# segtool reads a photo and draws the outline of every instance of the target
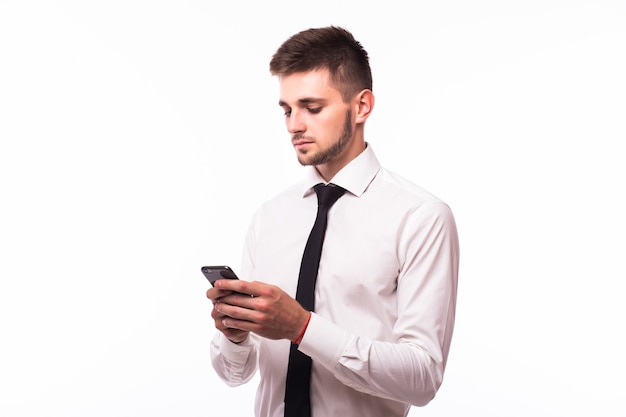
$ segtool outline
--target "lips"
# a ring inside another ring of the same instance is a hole
[[[292,140],[293,146],[297,149],[301,149],[305,148],[313,143],[313,141],[304,139],[295,139],[297,140]]]

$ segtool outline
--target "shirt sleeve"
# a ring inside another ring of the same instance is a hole
[[[256,348],[253,340],[253,336],[249,335],[247,339],[238,344],[230,342],[221,332],[217,332],[212,341],[210,347],[211,360],[213,367],[218,375],[227,385],[232,387],[241,385],[247,383],[254,375],[256,371]]]
[[[225,337],[219,330],[215,335],[211,342],[210,351],[212,366],[220,378],[229,386],[238,386],[246,383],[252,379],[256,372],[258,367],[258,336],[250,333],[244,341],[238,344],[233,343]],[[242,259],[242,264],[240,270],[243,277],[248,277],[253,269],[254,249],[253,238],[254,240],[254,220],[246,233],[245,244]]]
[[[455,221],[448,206],[439,202],[420,207],[408,216],[405,231],[398,241],[398,255],[401,262],[401,268],[397,280],[398,318],[393,330],[394,340],[388,341],[371,340],[348,332],[326,319],[314,313],[299,347],[301,351],[332,372],[340,381],[358,391],[422,407],[433,398],[441,385],[454,326],[459,257],[459,246]]]

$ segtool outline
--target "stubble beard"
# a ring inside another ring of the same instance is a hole
[[[328,148],[317,153],[308,158],[306,154],[298,154],[298,160],[302,166],[312,165],[315,166],[325,164],[335,159],[348,145],[351,141],[353,133],[351,118],[351,110],[347,110],[343,130],[337,141]]]

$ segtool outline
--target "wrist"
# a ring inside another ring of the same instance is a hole
[[[296,345],[300,343],[305,333],[309,323],[311,319],[312,314],[309,311],[308,317],[304,325],[296,338],[293,340],[291,342]]]
[[[246,334],[241,335],[237,335],[233,336],[234,335],[228,335],[224,334],[228,340],[230,342],[234,344],[241,344],[247,340],[249,336],[249,332],[244,333]]]

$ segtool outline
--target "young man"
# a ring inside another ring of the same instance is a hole
[[[302,416],[325,417],[347,416],[376,417],[407,416],[411,405],[424,406],[434,397],[442,381],[454,325],[459,252],[455,222],[450,208],[430,193],[380,166],[371,146],[365,141],[364,127],[375,103],[368,54],[349,32],[337,26],[306,30],[291,37],[277,50],[270,63],[270,72],[280,80],[280,103],[298,160],[306,169],[304,179],[259,207],[247,235],[239,280],[219,280],[206,294],[214,305],[212,316],[218,331],[211,344],[212,363],[219,376],[231,387],[248,382],[258,370],[261,376],[255,406],[256,417]],[[346,190],[330,208],[319,266],[311,267],[302,256],[317,212],[316,184],[321,183]],[[293,387],[293,381],[305,371],[290,371],[292,355],[304,356],[311,364],[310,388]],[[299,299],[303,276],[312,269],[319,271],[314,286],[314,307]],[[289,390],[311,395],[304,401],[305,411],[293,411]]]

